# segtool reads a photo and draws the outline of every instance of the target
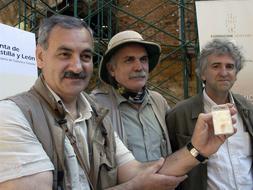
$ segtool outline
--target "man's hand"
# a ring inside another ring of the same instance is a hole
[[[214,132],[213,124],[212,119],[212,115],[213,114],[210,113],[206,114],[200,114],[197,121],[192,138],[192,143],[195,148],[203,155],[207,157],[216,152],[218,149],[230,135],[215,135]],[[237,113],[237,112],[233,104],[227,104],[230,110],[231,115],[233,115]],[[232,118],[232,122],[235,123],[235,119]],[[234,129],[234,134],[236,131],[236,129]]]
[[[137,161],[132,161],[122,166],[120,166],[118,174],[118,178],[120,185],[106,189],[109,190],[170,190],[175,189],[178,185],[180,183],[188,177],[186,175],[177,177],[175,176],[159,174],[158,173],[164,163],[164,159],[162,158],[159,160],[146,163],[141,163]]]
[[[161,174],[156,173],[158,172],[158,171],[161,167],[163,165],[164,159],[160,159],[152,165],[148,167],[142,172],[139,173],[133,180],[135,185],[134,189],[139,190],[155,190],[153,189],[160,190],[171,190],[175,189],[178,185],[180,183],[186,179],[188,177],[186,176],[187,175],[178,177],[174,176],[168,176]]]

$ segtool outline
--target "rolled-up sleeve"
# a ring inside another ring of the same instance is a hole
[[[53,165],[33,131],[29,123],[22,112],[17,105],[13,101],[5,100],[0,102],[0,182],[2,182],[13,179],[38,173],[45,171],[53,170],[54,169]]]
[[[117,165],[120,166],[125,164],[135,159],[133,155],[127,148],[120,139],[116,132],[114,133],[116,144],[116,157]]]

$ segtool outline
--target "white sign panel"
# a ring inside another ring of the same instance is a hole
[[[253,24],[253,10],[252,12],[253,4],[253,0],[236,0],[238,1],[230,0],[223,1],[196,1],[196,6],[199,38],[200,48],[207,42],[214,38],[226,38],[232,41],[241,48],[245,56],[246,60],[245,67],[241,70],[237,76],[237,80],[234,85],[232,91],[244,95],[248,99],[253,102],[253,88],[252,84],[253,78]]]
[[[35,45],[36,47],[35,38],[35,34],[28,32],[12,27],[5,25],[0,23],[0,84],[0,99],[4,98],[11,95],[14,95],[20,92],[28,90],[33,84],[37,77],[37,69],[35,57]]]

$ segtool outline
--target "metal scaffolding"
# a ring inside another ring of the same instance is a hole
[[[5,23],[29,31],[36,33],[38,29],[38,25],[41,19],[56,14],[63,14],[75,16],[86,21],[94,31],[95,41],[95,50],[96,54],[94,59],[95,71],[111,37],[116,33],[120,31],[130,29],[135,30],[142,34],[145,39],[159,43],[162,48],[162,53],[159,66],[151,73],[148,84],[150,88],[158,91],[164,95],[170,105],[173,105],[180,100],[188,97],[196,93],[197,85],[194,72],[194,64],[196,61],[196,57],[198,50],[197,32],[194,0],[155,0],[153,1],[129,0],[49,0],[0,0],[0,22]],[[4,18],[5,12],[9,13],[12,9],[11,16]],[[98,80],[94,78],[91,88],[93,88]],[[12,21],[7,19],[12,17]]]

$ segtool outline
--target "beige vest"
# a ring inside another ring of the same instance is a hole
[[[34,86],[28,91],[7,99],[14,101],[20,108],[32,126],[33,130],[44,149],[54,165],[55,168],[54,173],[54,185],[53,189],[56,189],[60,187],[65,190],[69,189],[62,183],[65,168],[64,163],[64,153],[63,146],[65,133],[60,124],[64,121],[65,115],[62,105],[55,101],[52,95],[46,87],[41,76],[37,80]],[[117,181],[117,168],[115,155],[116,147],[113,129],[110,121],[106,115],[108,111],[98,106],[88,95],[84,93],[85,96],[90,103],[93,110],[93,116],[87,121],[88,129],[88,139],[87,139],[89,147],[90,163],[90,170],[88,176],[95,190],[99,190],[116,185]]]

